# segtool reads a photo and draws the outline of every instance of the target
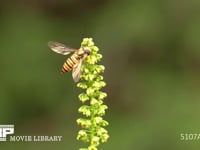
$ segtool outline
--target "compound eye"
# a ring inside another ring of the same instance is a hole
[[[89,56],[90,53],[90,50],[87,46],[85,49],[84,47],[85,54],[86,52]]]

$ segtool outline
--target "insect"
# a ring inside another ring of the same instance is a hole
[[[67,55],[73,52],[73,53],[64,63],[61,70],[62,73],[68,72],[72,70],[72,76],[74,81],[77,82],[78,82],[81,74],[81,67],[84,60],[90,53],[90,48],[86,47],[81,47],[80,49],[76,49],[70,48],[63,44],[58,42],[51,41],[47,43],[49,44],[48,45],[51,49],[51,50],[55,52],[63,55]]]

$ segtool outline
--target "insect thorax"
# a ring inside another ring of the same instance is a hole
[[[85,55],[89,55],[88,54],[85,50],[84,48],[80,48],[77,52],[77,54],[79,58],[80,59],[84,57]]]

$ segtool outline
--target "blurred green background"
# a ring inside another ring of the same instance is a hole
[[[92,37],[95,43],[100,49],[103,58],[101,62],[106,68],[104,75],[107,86],[104,90],[109,94],[105,102],[109,108],[105,117],[110,123],[108,129],[110,136],[109,142],[101,145],[99,149],[110,150],[198,150],[200,145],[200,140],[180,141],[180,133],[200,133],[200,32],[200,1],[196,0],[154,0],[150,1],[132,0],[104,0],[100,1],[88,0],[20,0],[16,1],[10,0],[2,0],[0,6],[0,111],[0,124],[15,124],[15,136],[26,135],[63,135],[62,142],[0,142],[0,150],[18,149],[23,150],[33,150],[37,149],[50,150],[75,150],[82,146],[82,142],[75,140],[79,128],[76,123],[76,119],[81,116],[76,112],[81,104],[77,97],[81,90],[77,88],[71,77],[71,73],[61,75],[60,70],[66,57],[52,52],[47,46],[47,42],[52,40],[64,43],[78,49],[83,38]]]

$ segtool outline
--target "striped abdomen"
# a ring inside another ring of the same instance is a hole
[[[75,64],[76,66],[77,62],[78,64],[80,60],[81,59],[79,55],[76,53],[75,53],[69,57],[65,62],[63,65],[62,70],[61,68],[62,73],[68,72],[72,70]]]

